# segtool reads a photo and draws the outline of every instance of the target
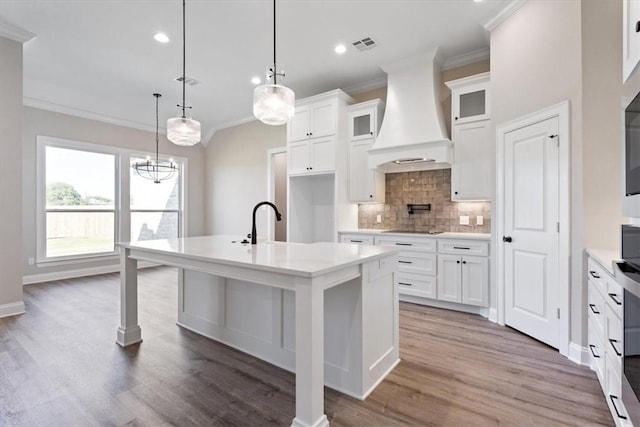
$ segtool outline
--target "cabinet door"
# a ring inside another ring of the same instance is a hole
[[[453,126],[454,160],[451,171],[451,197],[452,201],[476,200],[491,200],[493,185],[493,179],[491,156],[491,147],[492,137],[490,120]]]
[[[489,303],[488,299],[489,295],[488,288],[488,258],[467,256],[462,258],[462,303],[472,305],[483,307],[488,307]]]
[[[311,151],[311,172],[327,172],[335,170],[335,144],[333,139],[329,137],[329,139],[313,140],[309,142]]]
[[[636,0],[623,0],[623,83],[628,79],[635,69],[640,59],[640,2]]]
[[[310,136],[314,138],[327,136],[336,134],[336,129],[337,125],[336,121],[337,117],[336,110],[336,103],[332,100],[312,105],[311,130],[311,134]]]
[[[288,149],[288,172],[290,175],[297,174],[309,173],[310,169],[310,150],[308,142],[298,142],[300,143],[289,144]]]
[[[376,198],[376,175],[375,170],[368,168],[368,161],[367,152],[373,143],[371,138],[369,140],[350,143],[349,158],[349,177],[350,199],[353,202],[361,202],[374,201]]]
[[[294,116],[288,123],[288,140],[289,142],[309,139],[311,130],[311,115],[309,106],[296,107]]]
[[[349,137],[351,141],[375,138],[376,136],[376,108],[363,108],[363,109],[351,111],[349,114]]]
[[[437,292],[437,299],[447,301],[460,303],[462,302],[461,291],[461,257],[450,255],[438,255],[438,269]]]
[[[452,91],[452,125],[487,119],[490,117],[489,106],[490,104],[488,86],[488,82],[478,82],[480,83],[471,84],[463,88],[456,89]]]

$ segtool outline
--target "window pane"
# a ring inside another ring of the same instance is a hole
[[[179,223],[179,214],[176,212],[131,212],[131,241],[161,239],[174,238],[178,237]]]
[[[46,217],[47,222],[46,251],[46,257],[53,257],[114,252],[114,234],[115,212],[47,212]]]
[[[180,193],[180,165],[178,164],[179,171],[170,179],[155,183],[151,180],[139,176],[135,170],[131,167],[130,184],[131,209],[158,210],[178,210],[180,207],[179,199]],[[139,158],[133,158],[131,164],[132,165],[137,162],[143,162],[147,159]]]
[[[69,208],[92,209],[90,208],[109,209],[114,208],[115,192],[115,155],[98,153],[46,146],[46,209]]]

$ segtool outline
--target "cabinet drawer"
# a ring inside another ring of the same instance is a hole
[[[436,277],[432,276],[427,276],[403,272],[397,272],[397,283],[399,287],[399,292],[402,294],[418,296],[436,299]]]
[[[603,276],[606,280],[606,296],[605,298],[610,308],[621,320],[623,311],[623,289],[621,285],[616,282],[609,276]]]
[[[589,257],[588,262],[588,278],[590,282],[597,286],[604,296],[606,294],[606,279],[605,279],[607,275],[604,270],[596,261]]]
[[[445,254],[466,255],[485,256],[489,256],[489,242],[484,241],[464,240],[440,240],[438,242],[438,252]]]
[[[375,240],[378,245],[394,246],[403,251],[411,251],[434,252],[436,251],[436,240],[429,238],[416,238],[406,237],[408,238],[393,236],[376,236]]]
[[[631,425],[628,418],[626,410],[621,399],[621,372],[619,368],[615,363],[609,363],[613,360],[607,356],[605,367],[606,365],[605,384],[605,393],[608,406],[614,421],[617,426],[626,425]]]
[[[361,244],[374,245],[374,239],[373,235],[350,234],[342,234],[340,241],[343,243],[352,243]]]
[[[607,353],[611,355],[611,360],[615,360],[619,369],[622,364],[623,340],[623,330],[622,323],[619,317],[607,309],[605,331],[605,344]]]
[[[600,334],[604,336],[605,313],[606,309],[605,301],[603,296],[596,286],[590,283],[588,289],[588,313],[590,321],[593,319],[593,326],[597,328]]]
[[[405,250],[399,252],[398,259],[397,258],[399,272],[405,272],[430,275],[436,275],[436,255],[431,253],[423,253],[415,251],[403,251]]]
[[[602,385],[605,379],[604,375],[605,361],[605,350],[603,337],[595,326],[593,317],[589,315],[588,326],[588,341],[590,365],[592,369],[596,372]]]

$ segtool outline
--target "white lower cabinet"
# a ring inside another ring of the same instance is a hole
[[[444,255],[438,254],[438,299],[446,301],[479,306],[484,307],[488,306],[488,258],[484,257],[470,256]]]
[[[622,318],[623,309],[622,288],[608,272],[592,256],[588,260],[588,343],[590,366],[596,373],[613,419],[617,426],[632,426],[621,398],[622,362],[622,357],[624,346],[624,336]]]

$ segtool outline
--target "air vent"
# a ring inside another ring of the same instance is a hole
[[[377,46],[376,42],[370,37],[366,37],[364,38],[356,41],[352,43],[354,47],[360,51],[365,51],[370,50]]]
[[[187,85],[194,86],[200,84],[200,81],[197,80],[189,77],[187,76],[188,77],[184,77],[185,83]],[[181,83],[183,81],[183,77],[181,76],[177,77],[174,80]]]

